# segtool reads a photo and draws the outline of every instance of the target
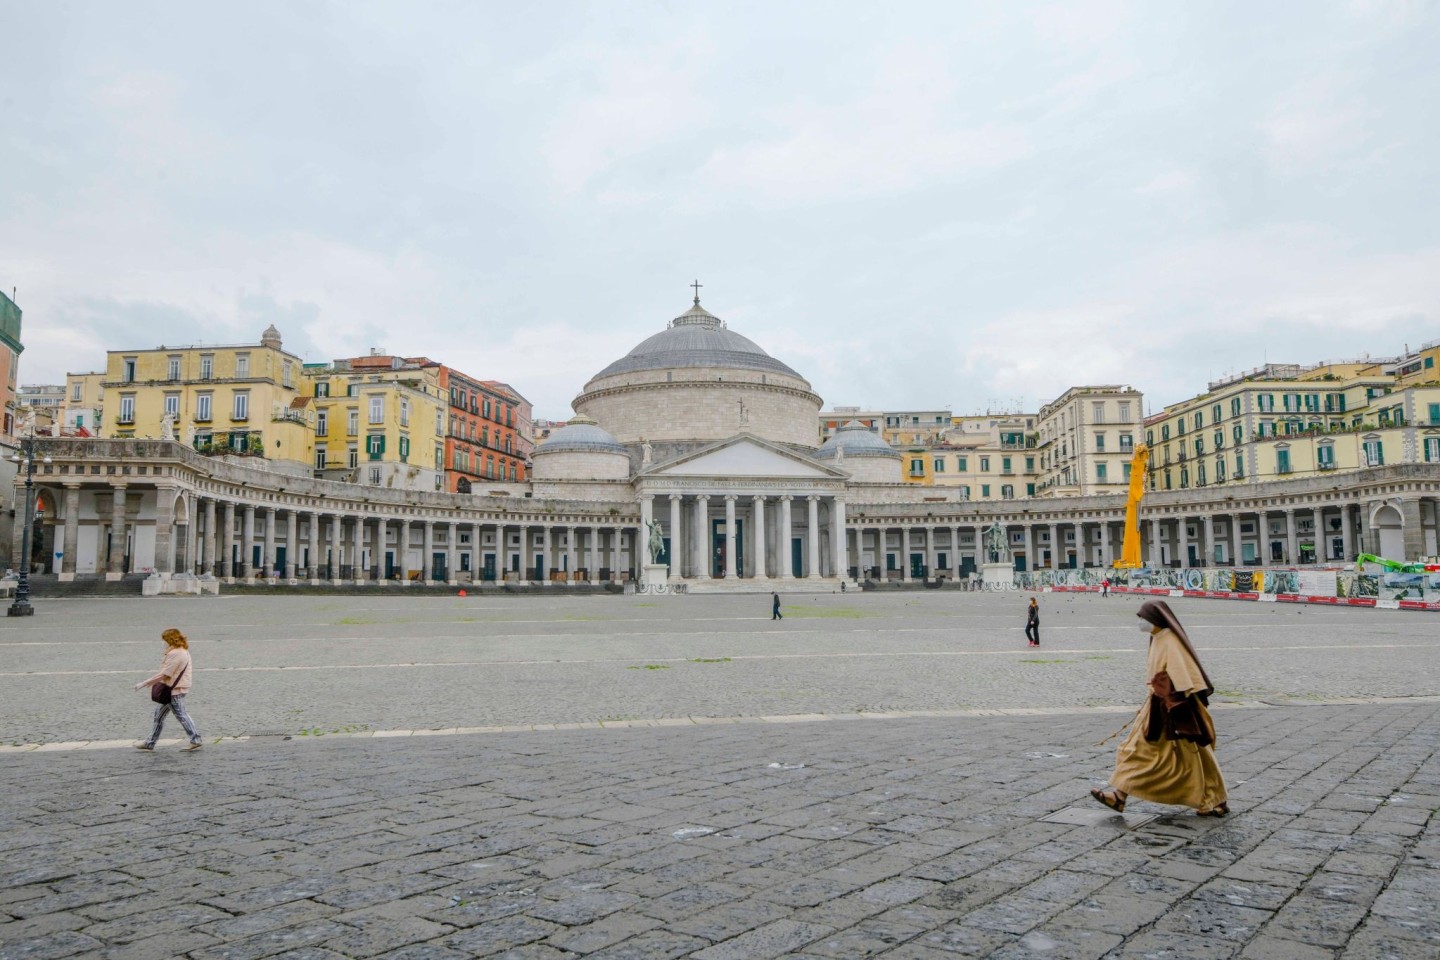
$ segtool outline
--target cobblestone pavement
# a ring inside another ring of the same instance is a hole
[[[35,618],[0,621],[0,745],[123,738],[144,733],[146,702],[130,688],[159,662],[161,629],[177,624],[192,637],[197,667],[189,707],[207,737],[675,718],[968,710],[1019,706],[1063,708],[1132,705],[1143,690],[1144,640],[1134,631],[1137,598],[1042,594],[1042,648],[1026,648],[1022,631],[1026,596],[930,592],[786,597],[786,620],[771,622],[768,596],[528,598],[264,597],[149,600],[57,600],[40,603]],[[1177,599],[1179,610],[1225,700],[1300,700],[1440,694],[1440,671],[1434,670],[1436,619],[1423,613]]]
[[[1217,821],[1137,802],[1118,818],[1084,796],[1109,769],[1110,749],[1093,745],[1114,727],[1114,716],[867,720],[370,739],[257,739],[200,750],[39,752],[0,756],[5,803],[0,841],[0,958],[226,958],[635,958],[1079,958],[1433,958],[1440,953],[1440,825],[1440,703],[1228,709],[1219,713],[1222,761],[1232,786],[1233,816]]]
[[[326,960],[360,958],[910,958],[1428,958],[1440,957],[1440,716],[1431,618],[1370,610],[1305,611],[1199,600],[1176,605],[1228,700],[1215,710],[1234,813],[1222,821],[1134,801],[1119,818],[1086,796],[1110,772],[1114,744],[1097,746],[1138,704],[1145,656],[1129,599],[1045,598],[1044,648],[1023,647],[1019,597],[918,594],[793,598],[788,620],[771,624],[756,598],[686,598],[652,605],[624,598],[489,601],[280,599],[56,602],[1,632],[0,721],[11,740],[35,745],[0,753],[0,960],[74,957]],[[193,636],[200,670],[191,707],[210,741],[196,754],[169,740],[154,754],[53,741],[107,740],[144,725],[145,700],[128,690],[159,658],[158,629],[176,622]],[[369,736],[383,729],[690,716],[726,721],[424,736]],[[873,710],[1047,709],[1044,715],[865,718]],[[375,727],[361,736],[314,736],[355,714]],[[1315,704],[1350,695],[1368,702]]]

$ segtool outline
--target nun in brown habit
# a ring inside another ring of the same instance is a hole
[[[1181,624],[1164,601],[1145,602],[1138,612],[1141,630],[1150,636],[1147,671],[1151,695],[1139,711],[1125,740],[1119,747],[1109,790],[1090,790],[1095,800],[1119,812],[1130,796],[1158,803],[1193,807],[1200,815],[1221,817],[1228,813],[1226,786],[1214,755],[1215,730],[1206,706],[1213,688]]]

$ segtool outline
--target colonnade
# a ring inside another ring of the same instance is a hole
[[[666,547],[662,558],[670,581],[726,579],[782,580],[815,579],[842,576],[848,565],[843,552],[846,535],[845,498],[829,494],[789,494],[689,493],[660,491],[640,495],[641,528],[646,531],[652,522],[659,522]]]

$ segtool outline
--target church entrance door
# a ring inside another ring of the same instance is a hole
[[[726,569],[725,520],[712,520],[712,567],[711,576],[715,578],[724,578]],[[745,564],[744,539],[745,519],[736,517],[736,539],[737,551],[736,562],[737,576],[745,577]]]

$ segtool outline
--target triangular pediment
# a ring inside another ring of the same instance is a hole
[[[742,435],[690,453],[671,461],[642,471],[642,477],[794,478],[836,480],[845,478],[845,474],[824,464],[754,436]]]

